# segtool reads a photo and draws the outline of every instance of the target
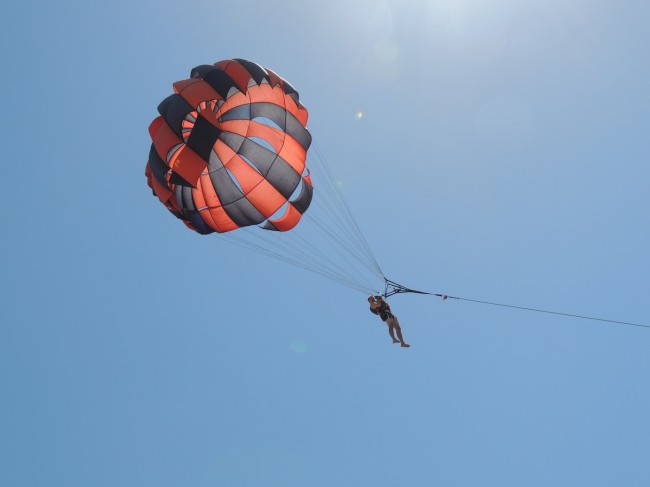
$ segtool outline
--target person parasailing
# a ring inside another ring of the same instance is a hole
[[[370,311],[374,314],[378,315],[388,326],[389,335],[394,343],[400,343],[402,347],[410,347],[410,345],[405,342],[403,338],[400,325],[398,319],[392,312],[388,303],[384,300],[382,296],[371,296],[368,297],[368,301],[370,306]]]

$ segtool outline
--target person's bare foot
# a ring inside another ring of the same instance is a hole
[[[400,343],[400,341],[394,338],[392,339],[393,341],[393,343]]]
[[[401,343],[401,347],[405,347],[406,348],[410,347],[410,345],[403,342]]]

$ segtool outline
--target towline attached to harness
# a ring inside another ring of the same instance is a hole
[[[650,328],[650,325],[646,324],[595,317],[570,313],[520,306],[509,304],[480,300],[448,295],[440,293],[434,293],[417,290],[409,288],[390,280],[384,276],[385,286],[383,297],[386,298],[395,294],[410,293],[429,295],[439,297],[443,300],[452,299],[480,304],[532,312],[541,313],[600,322],[646,328]]]

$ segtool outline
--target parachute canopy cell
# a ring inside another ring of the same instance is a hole
[[[313,189],[306,163],[306,154],[312,140],[307,127],[308,110],[300,103],[297,91],[286,81],[269,69],[242,59],[233,59],[193,68],[189,79],[173,83],[174,93],[162,101],[158,107],[159,115],[149,127],[152,143],[145,173],[149,187],[170,212],[183,221],[190,228],[202,234],[229,232],[245,226],[260,225],[263,229],[286,231],[296,226],[311,202]]]

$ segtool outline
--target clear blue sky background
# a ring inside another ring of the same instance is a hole
[[[521,486],[649,486],[650,330],[407,295],[391,299],[412,349],[393,348],[384,325],[368,313],[365,296],[303,271],[187,231],[151,196],[143,174],[150,143],[147,128],[160,102],[193,66],[239,56],[272,68],[295,85],[310,113],[310,131],[326,156],[386,274],[410,286],[467,297],[648,324],[650,95],[648,2],[580,0],[359,0],[242,2],[115,0],[101,3],[64,0],[60,2],[9,2],[0,19],[4,211],[0,283],[0,485],[7,486]]]

